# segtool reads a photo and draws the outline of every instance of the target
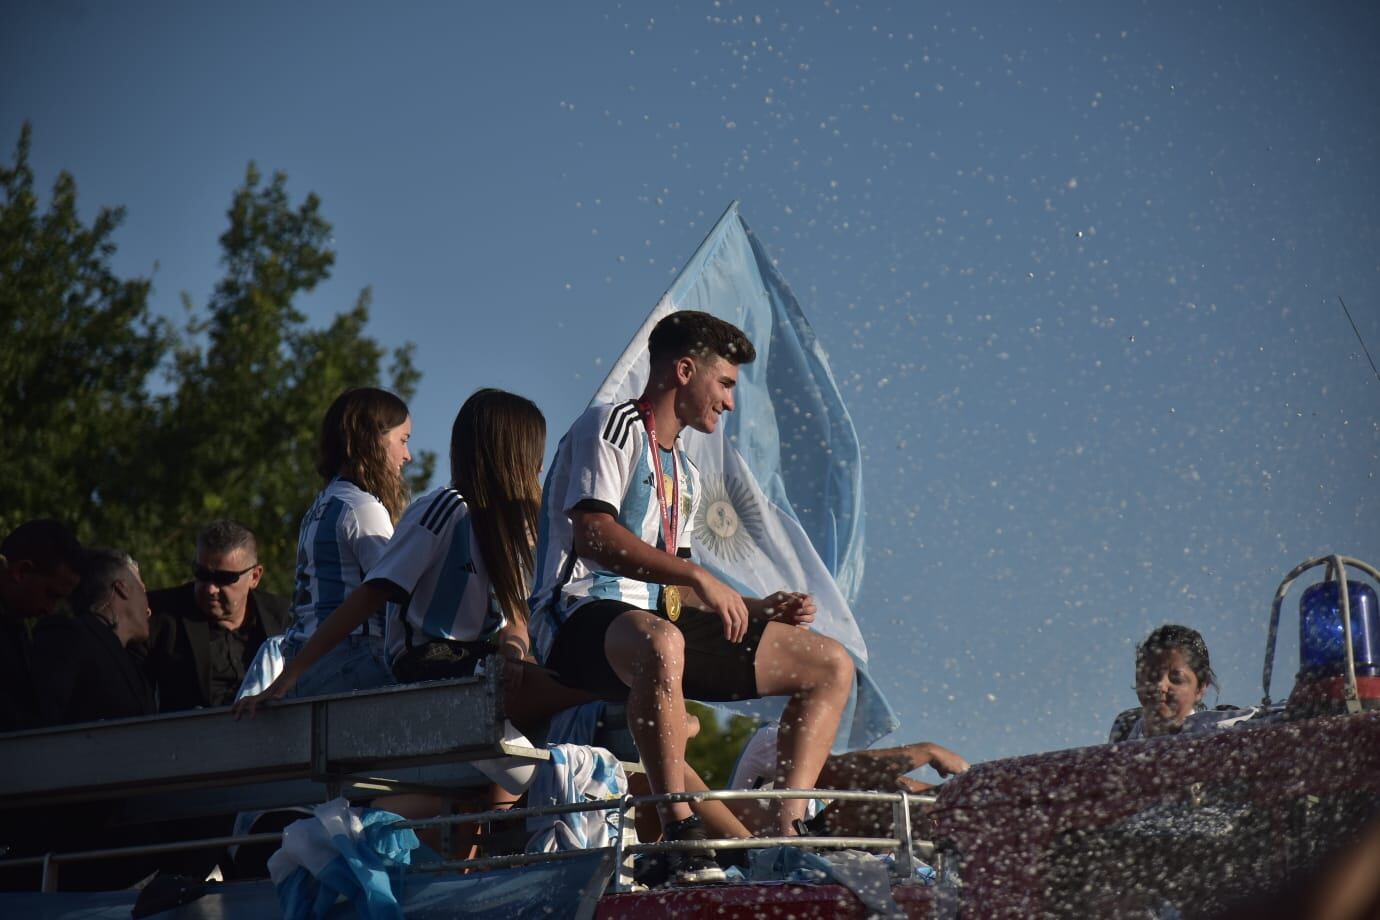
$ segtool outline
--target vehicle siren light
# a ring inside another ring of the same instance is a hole
[[[1346,712],[1353,713],[1380,707],[1380,612],[1375,591],[1367,584],[1347,581],[1346,565],[1361,570],[1380,585],[1380,571],[1357,559],[1334,554],[1307,560],[1289,573],[1276,591],[1271,613],[1264,670],[1264,706],[1270,706],[1270,685],[1282,602],[1295,580],[1307,570],[1325,564],[1325,579],[1307,589],[1300,600],[1300,666],[1287,709],[1303,716],[1337,711],[1342,703]]]

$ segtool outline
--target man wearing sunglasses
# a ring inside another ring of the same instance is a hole
[[[264,572],[258,560],[256,539],[249,529],[233,521],[225,520],[210,523],[198,537],[195,558],[191,566],[192,582],[150,593],[148,600],[154,617],[145,666],[157,690],[160,712],[231,704],[248,667],[266,638],[281,633],[291,620],[287,600],[257,588]]]

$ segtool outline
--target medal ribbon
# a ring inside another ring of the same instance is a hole
[[[672,500],[668,509],[664,480],[660,459],[660,449],[656,439],[655,423],[650,403],[643,401],[637,404],[647,434],[662,522],[664,547],[668,553],[674,556],[678,554],[678,531],[680,507],[679,494],[679,474],[678,453],[672,448],[672,469],[673,489]]]

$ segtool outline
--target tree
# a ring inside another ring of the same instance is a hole
[[[225,273],[203,312],[183,297],[190,319],[182,332],[150,315],[148,279],[120,280],[109,267],[122,210],[103,209],[89,228],[77,216],[75,181],[65,172],[58,177],[47,214],[40,214],[28,157],[31,131],[24,126],[13,167],[0,170],[0,329],[0,372],[7,383],[0,454],[6,473],[0,493],[0,524],[6,532],[22,520],[46,514],[74,523],[82,540],[127,548],[139,559],[151,587],[185,580],[195,534],[209,519],[234,516],[257,532],[269,589],[286,591],[291,583],[298,521],[322,483],[313,466],[320,419],[329,402],[348,386],[379,385],[384,349],[365,333],[371,301],[368,289],[323,328],[310,327],[295,301],[328,278],[335,256],[316,195],[292,205],[283,173],[266,182],[252,163],[228,210],[229,226],[220,239]],[[420,379],[408,345],[393,353],[389,386],[407,399]],[[413,467],[414,489],[428,482],[436,458],[422,453]],[[159,395],[150,395],[149,380],[161,368],[168,380]]]
[[[687,709],[700,720],[700,732],[687,742],[686,758],[710,788],[724,788],[730,779],[738,757],[749,739],[756,730],[758,722],[749,716],[730,715],[726,724],[720,727],[718,711],[698,703],[687,701]]]
[[[78,217],[76,183],[66,171],[57,176],[47,211],[41,213],[29,161],[31,130],[27,124],[21,129],[13,167],[0,166],[0,378],[6,382],[0,409],[0,469],[0,530],[5,533],[27,518],[52,515],[80,523],[83,537],[108,539],[123,532],[127,522],[120,484],[137,469],[144,433],[158,424],[157,409],[145,386],[169,346],[168,328],[149,314],[147,279],[121,280],[111,272],[112,238],[123,217],[122,209],[102,208],[88,228]]]
[[[158,459],[159,474],[179,477],[182,489],[161,515],[172,543],[186,548],[206,520],[227,515],[242,521],[258,534],[269,588],[286,592],[292,580],[298,522],[322,483],[314,467],[320,419],[329,403],[348,386],[379,385],[383,349],[364,333],[369,317],[370,291],[362,291],[352,308],[321,329],[310,328],[294,301],[328,277],[335,255],[328,247],[331,229],[319,212],[320,200],[311,194],[295,208],[288,199],[286,175],[277,172],[267,184],[252,162],[228,212],[230,226],[220,238],[225,271],[202,318],[187,304],[192,316],[174,359],[176,388],[167,401]],[[418,377],[408,345],[394,352],[388,386],[405,399],[412,397]],[[419,456],[412,475],[415,488],[428,482],[436,459],[426,452]],[[168,576],[185,571],[185,550],[182,558],[168,560],[175,568]]]

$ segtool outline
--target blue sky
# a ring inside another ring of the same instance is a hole
[[[868,575],[857,614],[873,653],[873,671],[903,718],[902,738],[941,740],[975,760],[1097,742],[1132,697],[1132,644],[1161,621],[1183,621],[1205,632],[1228,702],[1256,701],[1269,601],[1282,574],[1308,555],[1335,550],[1380,563],[1380,389],[1335,298],[1344,297],[1373,353],[1380,348],[1378,15],[1369,4],[1018,3],[580,4],[229,4],[20,2],[8,4],[0,37],[0,139],[10,150],[25,119],[34,123],[33,161],[44,184],[71,170],[85,207],[126,206],[115,264],[121,273],[153,277],[156,308],[179,317],[181,292],[202,304],[214,285],[224,212],[248,162],[287,173],[294,196],[316,191],[335,230],[336,273],[303,304],[319,322],[373,287],[372,333],[389,345],[414,340],[423,380],[414,408],[417,444],[442,453],[455,407],[477,385],[506,386],[536,399],[557,436],[577,414],[677,270],[731,199],[775,256],[827,349],[864,444],[868,507]],[[1297,654],[1285,641],[1274,692],[1284,694]]]

